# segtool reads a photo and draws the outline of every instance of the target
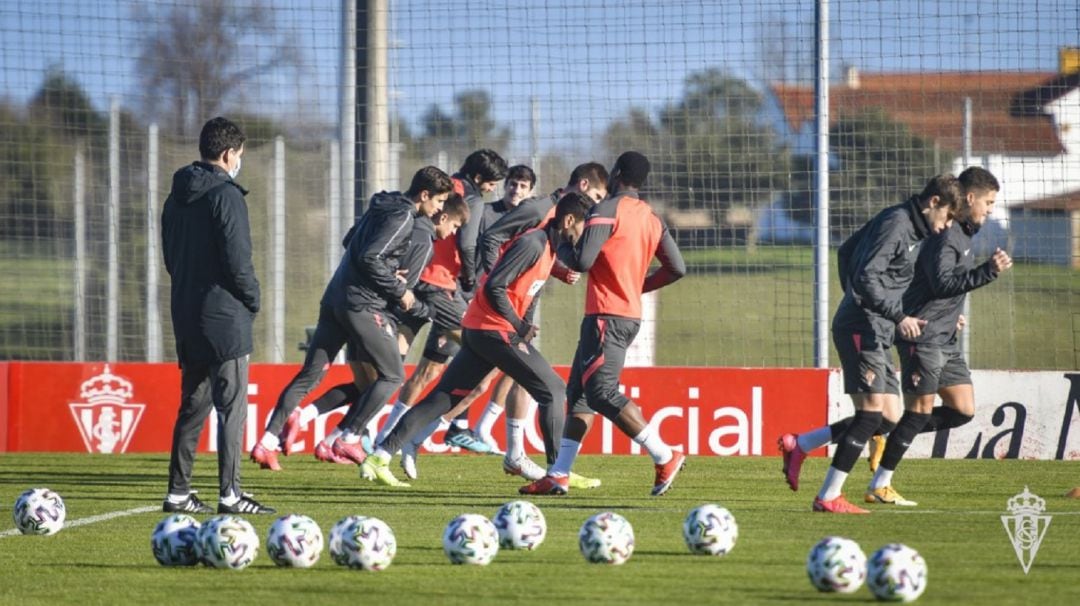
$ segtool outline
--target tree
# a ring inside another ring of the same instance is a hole
[[[448,112],[438,105],[432,104],[421,117],[421,126],[422,134],[417,143],[426,153],[437,152],[446,152],[455,157],[463,158],[469,153],[480,148],[490,148],[504,154],[510,138],[510,128],[497,125],[492,115],[492,106],[489,93],[481,89],[471,89],[457,93],[454,98],[454,113]]]
[[[40,88],[30,101],[29,105],[31,112],[35,119],[59,128],[66,137],[100,137],[107,131],[107,119],[93,108],[91,101],[81,86],[60,68],[52,65],[48,71],[45,79]]]
[[[259,76],[275,70],[298,66],[300,61],[299,51],[292,38],[280,33],[276,26],[273,7],[264,0],[252,0],[241,5],[225,0],[195,0],[194,4],[176,5],[164,15],[141,14],[144,9],[138,9],[136,17],[149,26],[141,42],[137,64],[145,89],[153,93],[146,95],[148,116],[157,119],[167,115],[166,123],[182,135],[193,135],[205,120],[219,112],[225,100],[243,89],[243,85]]]

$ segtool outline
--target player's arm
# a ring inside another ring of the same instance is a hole
[[[433,255],[433,248],[431,236],[425,230],[415,229],[410,243],[400,261],[397,274],[403,280],[408,291],[414,289],[423,270],[430,261]],[[429,318],[431,311],[427,305],[418,297],[405,313],[408,315],[423,319]],[[428,218],[420,217],[416,221],[428,221]]]
[[[955,240],[949,235],[945,235],[931,237],[927,244],[931,248],[925,252],[929,255],[930,262],[923,267],[925,279],[934,298],[948,298],[961,295],[986,285],[995,280],[998,274],[990,260],[970,270],[958,270],[958,264],[965,255]]]
[[[405,283],[397,278],[397,266],[390,264],[388,255],[411,237],[413,220],[411,212],[401,212],[392,215],[378,225],[372,226],[367,238],[362,241],[357,237],[350,243],[349,252],[367,286],[386,300],[392,302],[400,301],[407,291]]]
[[[252,262],[252,245],[250,237],[250,227],[246,203],[239,199],[240,194],[231,195],[221,191],[213,207],[217,244],[223,255],[223,271],[228,289],[252,314],[260,310],[260,288]]]
[[[900,299],[889,296],[883,285],[883,278],[887,273],[890,260],[900,253],[900,248],[904,245],[900,230],[901,226],[897,221],[887,219],[876,223],[876,228],[870,228],[863,237],[867,240],[863,255],[867,259],[861,271],[851,276],[853,290],[860,296],[863,306],[872,311],[899,324],[905,317]]]
[[[618,199],[609,199],[592,207],[587,216],[583,233],[574,246],[564,242],[558,247],[558,257],[569,269],[583,273],[588,271],[595,262],[603,246],[610,238],[613,232],[616,220],[615,216],[618,206]]]
[[[523,273],[536,263],[542,252],[541,243],[531,238],[520,238],[506,250],[488,276],[484,285],[484,291],[495,312],[507,320],[513,327],[518,336],[524,337],[532,326],[519,316],[509,300],[507,292],[509,286]]]
[[[476,280],[476,263],[477,246],[484,203],[482,198],[475,196],[469,201],[470,219],[462,225],[457,234],[457,242],[461,263],[460,280],[463,290],[470,291],[475,288]]]
[[[478,265],[480,273],[486,273],[491,271],[498,259],[500,249],[507,242],[517,235],[539,224],[543,217],[539,210],[536,199],[522,201],[523,202],[500,217],[492,224],[482,231],[478,248]]]
[[[660,267],[650,273],[645,279],[642,292],[645,293],[653,291],[668,285],[682,278],[686,272],[686,265],[678,246],[667,227],[661,222],[663,226],[662,236],[654,255],[660,263]]]
[[[867,230],[869,223],[867,223],[845,240],[839,248],[837,254],[837,262],[839,278],[842,291],[846,291],[848,284],[852,261],[856,248]]]

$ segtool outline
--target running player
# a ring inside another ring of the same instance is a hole
[[[642,294],[670,284],[685,275],[685,266],[677,245],[664,224],[637,192],[648,176],[650,163],[641,153],[631,151],[621,154],[611,172],[612,196],[593,207],[586,221],[584,233],[575,246],[563,244],[558,255],[573,271],[588,272],[585,314],[567,388],[567,399],[575,416],[567,423],[556,460],[545,476],[521,488],[522,494],[567,494],[572,465],[594,416],[581,413],[598,412],[613,422],[621,431],[647,450],[655,465],[655,478],[651,494],[657,496],[665,494],[684,465],[686,456],[673,451],[646,422],[638,405],[619,392],[619,380],[626,353],[640,327]],[[649,274],[649,265],[654,257],[660,261],[660,267]]]
[[[893,473],[916,434],[961,426],[970,421],[974,413],[974,395],[970,372],[960,349],[957,336],[966,293],[990,283],[1011,267],[1012,261],[1007,253],[999,249],[985,262],[976,267],[972,253],[972,238],[984,224],[991,212],[1000,187],[996,178],[988,171],[979,167],[969,167],[958,176],[963,198],[956,219],[949,228],[928,238],[916,260],[915,275],[903,298],[905,314],[924,319],[928,323],[916,337],[897,336],[897,347],[901,364],[901,385],[904,396],[905,411],[894,431],[889,434],[881,462],[872,479],[864,499],[868,503],[881,503],[909,506],[918,504],[902,497],[892,486]],[[937,395],[942,397],[943,406],[934,408]]]
[[[347,341],[357,347],[360,361],[370,362],[376,371],[376,379],[359,397],[339,425],[344,434],[333,444],[337,454],[360,464],[365,456],[359,445],[359,430],[402,383],[403,365],[398,349],[396,323],[386,309],[392,305],[408,310],[416,303],[415,295],[397,275],[398,263],[408,247],[415,220],[420,216],[431,217],[441,209],[452,188],[450,178],[441,170],[429,166],[417,171],[407,192],[381,192],[373,196],[368,208],[357,224],[344,256],[322,297],[318,322],[302,368],[280,395],[264,434],[251,452],[251,458],[263,468],[280,471],[277,453],[284,424],[299,403],[324,377],[331,361]]]
[[[888,406],[897,406],[899,391],[890,351],[897,331],[906,338],[917,338],[927,321],[904,314],[901,298],[912,279],[919,246],[926,237],[945,229],[959,205],[960,189],[958,181],[951,175],[938,175],[931,179],[921,193],[900,204],[884,209],[865,227],[851,258],[845,294],[833,319],[832,333],[844,373],[845,392],[851,395],[856,412],[836,439],[837,448],[822,487],[813,504],[813,511],[837,513],[869,513],[847,501],[842,493],[843,484],[867,441],[881,424],[883,410]],[[799,472],[806,452],[829,442],[830,428],[826,426],[799,436],[787,433],[782,439],[787,480],[792,490],[797,490]]]
[[[559,201],[554,219],[543,226],[527,231],[514,240],[486,278],[463,320],[463,346],[432,393],[406,414],[361,467],[362,477],[387,485],[408,486],[394,477],[388,466],[392,453],[439,416],[448,412],[495,368],[502,370],[523,388],[538,402],[541,412],[541,429],[547,449],[554,450],[565,420],[565,384],[531,343],[539,329],[529,321],[536,298],[551,272],[560,241],[571,245],[581,237],[590,203],[582,194],[569,194]]]

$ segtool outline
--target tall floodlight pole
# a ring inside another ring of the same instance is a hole
[[[341,203],[347,206],[348,210],[353,210],[356,196],[356,183],[360,182],[362,175],[356,163],[357,153],[357,67],[357,25],[358,21],[356,0],[342,0],[342,34],[340,88],[341,93],[339,113],[340,165],[340,181]],[[348,222],[352,223],[351,217]]]
[[[146,362],[161,362],[163,358],[162,329],[159,304],[159,241],[158,218],[156,210],[159,193],[158,169],[159,165],[159,127],[155,122],[148,127],[147,180],[147,194],[146,263]]]
[[[828,0],[817,0],[815,14],[816,43],[815,48],[815,134],[816,144],[814,181],[816,202],[814,260],[814,353],[815,367],[828,368],[829,256],[829,59]]]
[[[120,165],[120,107],[118,98],[113,96],[110,104],[108,144],[109,172],[109,189],[107,205],[107,284],[106,317],[106,361],[115,362],[118,358],[119,326],[119,247]]]
[[[971,164],[972,150],[972,97],[965,97],[964,102],[962,143],[963,147],[963,166],[965,170]],[[971,312],[971,296],[965,298],[962,312],[968,321],[967,326],[961,332],[961,354],[970,362]]]

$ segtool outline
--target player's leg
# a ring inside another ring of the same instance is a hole
[[[243,437],[247,416],[247,394],[249,370],[248,357],[244,356],[212,365],[210,369],[210,393],[218,417],[219,429],[217,440],[220,498],[217,512],[229,514],[274,514],[276,510],[258,503],[252,496],[242,492],[240,481],[240,466]]]
[[[163,503],[163,511],[170,512],[204,514],[213,513],[212,509],[200,500],[191,490],[190,482],[198,442],[206,419],[212,408],[209,379],[209,366],[187,364],[181,366],[181,393],[180,404],[173,432],[169,469],[168,493]]]
[[[392,405],[389,414],[372,440],[373,444],[382,440],[393,428],[404,413],[418,400],[423,388],[428,384],[422,381],[431,381],[426,376],[431,372],[427,367],[429,362],[428,358],[422,358],[412,374],[402,386],[397,399]],[[409,316],[404,318],[399,318],[399,352],[404,360],[418,333],[426,322],[420,322]]]
[[[872,331],[854,332],[840,330],[833,328],[833,340],[841,359],[846,393],[861,394],[862,398],[853,398],[856,408],[853,420],[838,441],[836,451],[821,488],[813,504],[814,511],[838,513],[866,513],[866,510],[853,505],[844,498],[842,490],[847,477],[867,442],[881,423],[882,413],[888,402],[888,377],[894,375],[890,354],[891,339],[884,339]]]
[[[494,441],[490,443],[484,440],[480,434],[468,426],[468,412],[471,406],[487,392],[495,380],[503,378],[501,372],[497,369],[493,368],[471,392],[449,412],[443,417],[449,424],[448,429],[451,435],[445,439],[447,444],[460,447],[475,452],[494,454],[503,454]],[[483,414],[487,413],[487,407]]]
[[[922,431],[927,432],[946,430],[964,425],[972,420],[975,412],[974,394],[970,371],[958,347],[949,347],[945,349],[947,360],[940,379],[938,393],[942,399],[944,405],[934,408],[929,421]]]
[[[346,341],[346,329],[338,322],[332,309],[322,305],[318,322],[302,366],[300,370],[281,393],[264,433],[252,451],[251,458],[264,469],[281,470],[277,460],[277,450],[281,441],[280,437],[286,421],[296,408],[299,403],[324,377],[331,361],[337,354]]]

